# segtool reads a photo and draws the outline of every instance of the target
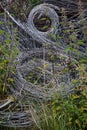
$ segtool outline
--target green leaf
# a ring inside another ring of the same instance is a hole
[[[78,45],[84,45],[84,42],[81,40],[79,40],[78,43]]]
[[[1,36],[4,32],[4,30],[0,30],[0,34]]]

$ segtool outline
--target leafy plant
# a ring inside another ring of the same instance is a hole
[[[12,23],[9,22],[7,25],[8,29],[5,30],[3,29],[0,30],[0,34],[3,38],[3,40],[1,40],[0,47],[0,98],[4,98],[5,94],[6,96],[7,91],[12,83],[13,83],[12,73],[15,73],[16,69],[15,71],[15,61],[17,54],[18,56],[19,50],[17,49],[17,45],[18,43],[16,39],[17,39],[17,35],[16,31],[17,33],[16,27],[13,31],[13,27]],[[5,24],[5,23],[1,22],[0,24],[6,25]]]
[[[81,130],[85,130],[87,126],[87,113],[86,115],[87,111],[87,88],[86,88],[87,86],[83,87],[78,88],[78,86],[76,90],[75,89],[75,94],[71,94],[67,97],[66,98],[56,97],[52,104],[53,113],[56,120],[59,119],[59,114],[61,118],[64,119],[65,123],[65,128],[66,126],[68,130],[70,127],[77,130],[77,129]]]

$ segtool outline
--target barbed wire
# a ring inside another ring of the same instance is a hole
[[[26,45],[30,47],[24,51],[24,49],[21,49],[21,52],[17,58],[17,62],[16,69],[17,73],[12,75],[14,79],[13,85],[9,87],[8,94],[5,100],[0,100],[0,124],[4,126],[17,127],[27,127],[27,126],[31,127],[34,123],[32,116],[32,109],[31,111],[33,105],[36,106],[36,112],[38,113],[37,107],[40,102],[46,102],[52,99],[55,93],[62,95],[60,96],[64,96],[69,93],[73,92],[76,84],[73,84],[74,80],[78,78],[78,73],[75,69],[78,63],[73,57],[74,56],[70,57],[69,56],[64,50],[65,46],[62,41],[58,39],[58,43],[57,44],[57,40],[52,39],[51,35],[55,35],[58,33],[59,23],[59,16],[57,12],[61,9],[58,7],[64,7],[67,5],[67,12],[71,11],[72,12],[76,12],[77,10],[77,5],[73,0],[71,1],[67,0],[65,1],[61,0],[56,3],[60,6],[56,6],[52,5],[51,1],[50,2],[51,4],[45,3],[35,6],[29,13],[27,19],[27,21],[23,22],[19,19],[16,19],[16,17],[11,15],[11,14],[7,8],[2,5],[1,5],[6,14],[10,17],[12,21],[29,35],[29,39],[31,37],[34,39],[35,43],[37,42],[41,44],[40,48],[36,48],[36,46],[31,48],[30,45]],[[51,24],[49,29],[47,31],[43,32],[39,30],[38,29],[35,25],[34,23],[34,19],[38,16],[38,18],[45,15],[50,19],[47,20],[51,20]],[[71,66],[72,70],[70,70],[68,63],[71,63],[74,62],[74,66]],[[21,44],[19,48],[23,47]],[[24,39],[23,35],[20,36]],[[25,47],[25,43],[23,43],[24,45]],[[11,95],[9,98],[9,94]],[[85,12],[87,11],[86,9]],[[76,22],[77,23],[78,19]]]

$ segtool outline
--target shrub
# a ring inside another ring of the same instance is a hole
[[[14,30],[13,27],[12,23],[8,22],[6,25],[6,29],[4,30],[5,29],[0,29],[0,37],[2,37],[0,45],[0,98],[4,98],[4,97],[7,93],[7,91],[12,83],[13,82],[12,73],[15,73],[15,61],[16,57],[19,52],[17,48],[18,43],[16,39],[17,39],[17,32],[16,27]],[[5,26],[5,22],[0,22],[0,25],[4,27]]]

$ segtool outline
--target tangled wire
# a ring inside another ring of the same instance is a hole
[[[57,51],[55,52],[52,48],[52,52],[51,53],[51,49],[39,48],[41,49],[35,49],[32,51],[26,52],[28,53],[23,53],[19,58],[19,63],[17,67],[17,71],[18,73],[15,78],[16,83],[15,88],[15,90],[19,91],[21,93],[23,91],[28,92],[30,96],[37,98],[44,99],[46,99],[51,98],[54,93],[58,91],[65,91],[65,87],[66,88],[66,92],[70,91],[68,90],[72,88],[73,88],[71,84],[70,86],[71,78],[69,72],[70,71],[64,73],[63,75],[63,71],[66,69],[64,68],[68,69],[68,65],[67,67],[66,62],[68,61],[68,57],[66,56],[64,56]],[[62,83],[66,84],[67,81],[67,88],[66,86],[60,90],[60,86],[61,88],[62,86],[61,82]]]
[[[75,86],[73,83],[74,79],[78,78],[77,77],[77,71],[75,70],[76,64],[72,65],[71,64],[74,60],[76,63],[75,59],[71,58],[64,52],[64,46],[59,44],[57,44],[56,40],[52,39],[51,35],[55,36],[58,32],[59,22],[59,17],[56,11],[60,10],[58,6],[55,6],[51,4],[49,4],[43,3],[45,4],[38,5],[33,8],[28,16],[27,21],[28,22],[22,22],[11,15],[8,10],[1,5],[5,12],[17,26],[18,26],[23,30],[36,41],[42,45],[42,47],[38,48],[34,47],[31,51],[30,47],[29,50],[21,52],[17,59],[18,64],[16,66],[17,73],[13,75],[14,81],[14,82],[13,86],[9,88],[9,90],[8,94],[12,95],[5,100],[1,101],[0,102],[0,124],[5,126],[16,127],[24,127],[31,126],[35,123],[34,122],[32,118],[32,111],[31,107],[35,102],[36,106],[41,102],[52,100],[54,94],[57,93],[63,95],[63,96],[71,92],[73,92]],[[39,19],[43,21],[49,25],[50,26],[44,27],[44,31],[41,31],[37,25],[38,18]],[[68,1],[68,3],[67,7],[69,12],[69,6],[72,1],[66,0],[65,5]],[[72,9],[76,7],[75,3],[73,3],[73,7]],[[59,3],[64,3],[62,2],[64,1],[60,0]],[[36,18],[36,22],[34,24],[34,22]]]
[[[69,93],[73,92],[75,86],[73,84],[74,76],[77,77],[75,73],[74,74],[72,79],[72,75],[66,63],[68,61],[68,57],[65,55],[60,54],[59,52],[54,50],[51,48],[36,48],[32,50],[25,53],[21,53],[18,59],[19,64],[16,66],[17,72],[15,76],[14,74],[14,83],[12,87],[10,87],[10,90],[11,96],[0,104],[0,116],[1,124],[5,126],[16,127],[29,127],[34,124],[34,122],[32,118],[32,111],[31,106],[35,103],[36,106],[33,107],[36,107],[40,101],[41,102],[42,102],[51,100],[55,93],[61,94],[63,96]]]
[[[41,102],[52,100],[53,95],[56,93],[58,93],[62,95],[66,95],[68,93],[72,92],[75,86],[73,86],[73,82],[74,78],[72,78],[70,73],[69,71],[64,73],[63,71],[69,68],[66,65],[66,63],[68,59],[68,57],[64,55],[64,56],[57,51],[56,52],[50,49],[44,48],[35,48],[35,49],[26,53],[21,53],[18,59],[19,64],[16,66],[17,70],[16,76],[15,74],[14,77],[14,84],[10,89],[11,96],[7,99],[1,102],[0,103],[0,116],[1,124],[5,126],[16,127],[29,127],[34,124],[32,117],[32,113],[31,106],[35,103],[36,107],[40,101]]]

